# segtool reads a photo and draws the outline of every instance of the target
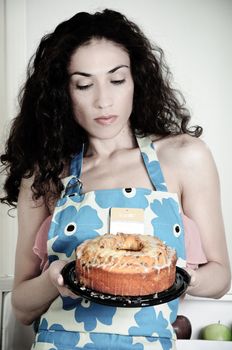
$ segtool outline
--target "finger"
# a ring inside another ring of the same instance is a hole
[[[78,297],[77,295],[72,292],[67,288],[63,287],[59,288],[58,287],[59,292],[62,296],[63,297],[71,297],[73,299],[77,299]]]
[[[59,274],[57,280],[58,285],[60,286],[64,286],[64,282],[63,278],[61,274]]]
[[[50,266],[49,267],[49,275],[52,282],[56,287],[61,286],[65,285],[64,284],[63,278],[60,272],[67,263],[67,262],[59,260],[60,261],[56,261],[52,262]]]

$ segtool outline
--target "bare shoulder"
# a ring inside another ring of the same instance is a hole
[[[180,198],[190,189],[198,192],[202,185],[207,183],[210,187],[219,187],[219,179],[217,169],[211,152],[208,146],[202,139],[183,134],[184,135],[172,136],[153,141],[156,149],[158,158],[160,162],[169,190],[178,193]]]
[[[181,166],[184,170],[196,168],[209,165],[210,163],[214,163],[211,151],[207,145],[202,139],[190,136],[186,134],[176,136],[166,137],[154,142],[155,146],[157,150],[158,156],[164,163],[168,162],[170,164],[174,163],[175,166]]]

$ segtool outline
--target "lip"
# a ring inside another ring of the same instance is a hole
[[[115,115],[108,115],[104,116],[100,116],[94,119],[96,122],[102,125],[109,125],[113,123],[114,123],[114,122],[117,118],[117,116]]]

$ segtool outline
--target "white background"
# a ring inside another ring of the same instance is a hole
[[[0,0],[0,119],[1,151],[9,128],[10,119],[15,115],[17,108],[17,95],[19,87],[23,82],[27,63],[37,46],[41,37],[50,31],[61,21],[80,11],[93,11],[107,7],[121,11],[138,24],[150,39],[162,47],[166,54],[166,59],[174,76],[175,86],[183,92],[195,123],[202,125],[204,129],[203,138],[210,148],[216,161],[221,181],[221,191],[223,211],[230,257],[232,262],[232,238],[231,231],[232,225],[231,204],[232,192],[231,188],[232,176],[231,156],[232,146],[231,136],[232,124],[231,112],[232,108],[231,84],[232,78],[232,0],[226,0],[102,0],[96,1],[92,0]],[[0,275],[12,275],[14,268],[14,256],[17,233],[17,218],[13,219],[7,216],[7,207],[0,204]]]

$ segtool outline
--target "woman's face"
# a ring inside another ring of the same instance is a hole
[[[86,45],[80,46],[74,53],[71,58],[69,69],[70,80],[69,89],[76,121],[85,129],[90,136],[102,139],[110,139],[129,127],[129,118],[132,112],[134,85],[130,68],[130,59],[128,53],[121,47],[113,42],[103,39],[99,40],[95,39]]]

